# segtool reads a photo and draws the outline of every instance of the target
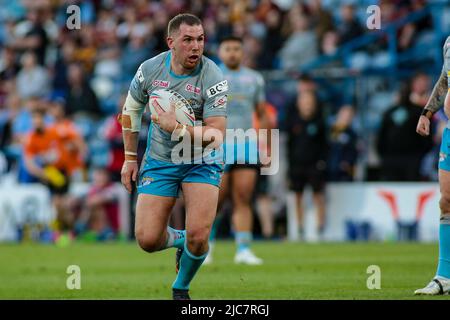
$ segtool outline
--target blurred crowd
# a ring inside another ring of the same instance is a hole
[[[0,180],[3,173],[13,173],[19,183],[41,182],[50,186],[57,211],[63,216],[67,204],[61,202],[58,196],[65,194],[70,182],[94,182],[85,201],[70,199],[70,206],[78,209],[78,221],[59,220],[72,228],[84,231],[88,215],[94,229],[102,231],[107,223],[113,231],[118,229],[113,217],[106,223],[105,217],[114,216],[110,205],[115,195],[108,189],[111,183],[120,181],[120,171],[123,161],[123,151],[121,127],[116,120],[130,82],[140,64],[145,60],[166,50],[165,35],[168,20],[179,12],[191,12],[202,18],[207,38],[205,54],[217,62],[218,41],[223,37],[232,34],[244,38],[245,65],[258,70],[281,70],[293,73],[322,55],[332,55],[343,45],[369,32],[365,25],[367,5],[377,3],[381,7],[383,24],[393,22],[426,5],[424,0],[385,0],[375,1],[317,0],[302,1],[290,0],[165,0],[157,1],[135,0],[28,0],[16,1],[0,0]],[[278,126],[288,137],[288,181],[291,189],[299,193],[309,184],[320,195],[327,181],[355,181],[359,156],[368,150],[354,126],[358,111],[352,102],[330,107],[321,98],[324,90],[311,76],[303,75],[295,79],[296,92],[282,103],[272,103],[278,118]],[[399,91],[396,103],[385,112],[379,129],[376,150],[380,159],[378,179],[393,181],[433,180],[441,125],[435,126],[437,132],[427,140],[415,135],[415,123],[431,91],[432,80],[428,74],[417,74]],[[398,32],[398,51],[404,51],[413,46],[417,35],[432,28],[431,17],[426,17],[418,22],[408,24]],[[66,9],[75,3],[80,9],[80,29],[68,28],[67,19],[74,12]],[[373,54],[387,50],[387,40],[383,37],[367,46],[366,52]],[[141,131],[140,156],[144,153],[147,131]],[[436,123],[445,123],[444,115],[436,115]],[[55,147],[65,160],[55,160]],[[316,203],[323,210],[323,197],[319,196]],[[39,154],[46,154],[37,161],[29,161]],[[146,114],[143,121],[148,124],[149,120]]]

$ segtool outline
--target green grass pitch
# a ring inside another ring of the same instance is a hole
[[[216,243],[213,265],[202,266],[191,286],[191,296],[195,299],[350,299],[424,299],[413,295],[414,290],[427,284],[435,273],[438,249],[437,244],[395,243],[328,243],[314,244],[279,242],[254,242],[253,250],[266,261],[263,266],[239,266],[233,264],[234,245],[231,241]],[[150,254],[144,252],[134,243],[88,244],[74,243],[66,247],[34,244],[0,244],[0,299],[171,299],[171,285],[175,277],[174,258],[176,249]],[[66,288],[67,275],[66,270],[69,265],[78,265],[81,270],[81,290],[70,290]],[[369,265],[378,265],[381,269],[381,289],[369,290],[365,284],[369,276],[366,272]],[[449,299],[449,296],[439,296],[426,299]]]

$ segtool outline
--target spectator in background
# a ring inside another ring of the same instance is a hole
[[[2,52],[2,56],[0,64],[0,81],[11,80],[9,79],[14,79],[18,73],[20,69],[20,65],[18,64],[16,52],[10,47],[5,47]]]
[[[233,29],[231,24],[229,14],[230,16],[230,11],[228,7],[224,5],[223,5],[218,8],[217,15],[217,29],[216,27],[217,36],[216,36],[219,40],[228,36],[232,34]]]
[[[22,55],[21,60],[22,68],[19,72],[17,76],[16,85],[17,91],[21,98],[25,99],[34,96],[39,97],[43,97],[49,94],[50,90],[50,78],[47,69],[37,64],[36,55],[32,52],[27,52]]]
[[[8,148],[12,156],[19,160],[18,167],[18,183],[31,183],[37,181],[35,177],[26,169],[22,147],[26,141],[26,138],[29,133],[33,131],[33,118],[32,114],[37,110],[44,110],[44,121],[45,125],[50,125],[53,121],[51,116],[45,113],[46,106],[41,98],[39,97],[32,96],[25,100],[21,100],[19,96],[16,97],[14,95],[8,106],[9,111],[13,117],[12,126],[12,141]]]
[[[124,21],[120,23],[117,27],[116,35],[124,46],[129,41],[133,33],[134,32],[140,34],[145,34],[147,30],[146,29],[146,25],[141,21],[137,21],[137,16],[135,7],[126,7],[123,16]]]
[[[317,91],[317,85],[315,81],[307,74],[303,74],[299,77],[297,85],[297,91],[299,95],[300,95],[307,92],[313,92],[315,95]]]
[[[54,123],[51,127],[55,132],[60,145],[59,154],[60,161],[64,163],[65,167],[65,172],[71,181],[83,181],[83,176],[84,162],[86,158],[87,151],[87,147],[78,128],[75,125],[65,114],[65,102],[64,98],[57,96],[53,96],[50,102],[49,113],[52,115]]]
[[[409,97],[412,104],[419,106],[425,106],[428,100],[430,94],[431,82],[430,78],[427,74],[423,73],[418,73],[412,78],[411,91]]]
[[[112,181],[117,182],[121,182],[121,171],[124,160],[124,149],[122,133],[122,125],[118,122],[115,114],[108,117],[105,123],[102,131],[106,140],[109,144],[110,153],[109,162],[107,168],[110,173]],[[117,106],[117,111],[121,113],[125,100],[126,96],[123,94]]]
[[[44,15],[42,8],[31,8],[27,13],[27,19],[19,24],[15,30],[23,32],[15,38],[10,45],[15,49],[21,52],[28,51],[35,53],[37,63],[41,65],[45,64],[47,48],[49,44],[49,39],[46,31],[44,27]]]
[[[129,84],[139,66],[142,62],[155,55],[152,49],[152,47],[154,44],[152,36],[147,34],[146,30],[141,28],[134,28],[130,34],[130,39],[122,52],[121,61],[122,72],[123,82]]]
[[[2,110],[0,110],[0,151],[4,154],[7,165],[7,170],[9,171],[15,161],[20,158],[20,148],[18,144],[16,144],[13,138],[13,124],[20,110],[21,106],[21,100],[19,96],[15,94],[11,93],[7,97],[5,104],[5,108]]]
[[[381,180],[386,181],[419,181],[424,180],[420,173],[421,164],[423,159],[426,154],[432,147],[432,136],[423,137],[415,133],[417,121],[421,114],[424,105],[417,105],[411,101],[411,85],[409,84],[402,88],[398,104],[388,109],[383,115],[381,126],[379,130],[377,142],[377,149],[381,162]]]
[[[355,166],[357,159],[357,135],[352,126],[352,122],[354,117],[355,111],[352,106],[346,105],[347,106],[342,106],[338,112],[336,120],[332,126],[330,131],[330,148],[328,162],[328,181],[354,181]]]
[[[317,38],[315,32],[310,27],[310,22],[308,17],[304,15],[299,16],[293,15],[289,15],[293,29],[293,31],[284,44],[279,53],[282,69],[287,70],[296,70],[313,60],[318,54]]]
[[[15,90],[16,76],[20,70],[20,66],[18,62],[16,53],[13,49],[9,47],[5,47],[1,52],[0,65],[0,110],[4,105],[6,100],[9,93]]]
[[[284,39],[281,33],[282,21],[282,13],[276,8],[272,9],[265,15],[266,33],[261,46],[265,49],[262,55],[261,53],[260,64],[259,68],[264,69],[272,69],[276,67],[276,63],[275,63],[278,51],[280,50],[283,44]]]
[[[82,32],[76,33],[74,38],[76,42],[76,46],[74,54],[74,60],[82,66],[84,73],[89,75],[93,72],[95,65],[98,51],[97,46],[99,45],[98,41],[103,41],[101,34],[97,34],[94,25],[85,24],[83,27]]]
[[[339,45],[339,36],[336,31],[331,30],[327,32],[323,35],[323,36],[321,44],[321,53],[327,55],[331,56],[335,54],[337,52]]]
[[[119,205],[118,201],[117,190],[110,178],[108,169],[99,167],[94,169],[92,179],[92,185],[89,189],[86,195],[71,201],[74,203],[78,202],[81,206],[81,213],[77,219],[75,225],[75,231],[77,236],[81,236],[90,230],[94,232],[95,239],[99,241],[110,240],[117,236],[120,228]]]
[[[340,21],[336,26],[339,39],[339,45],[342,45],[346,43],[359,37],[364,34],[364,30],[361,24],[355,14],[355,8],[353,4],[343,4],[340,9]]]
[[[64,153],[62,142],[58,137],[56,130],[45,125],[44,117],[46,112],[42,109],[35,109],[32,113],[33,129],[26,137],[24,148],[24,159],[26,168],[28,172],[49,188],[52,198],[52,202],[56,210],[56,219],[54,222],[56,231],[66,231],[71,230],[73,223],[73,217],[67,209],[67,195],[69,188],[69,183],[68,169],[64,160],[60,155]]]
[[[43,103],[43,99],[39,96],[30,96],[26,99],[22,99],[19,95],[12,94],[12,98],[11,103],[8,107],[10,112],[14,114],[14,118],[12,130],[13,136],[13,143],[23,144],[25,136],[33,129],[32,113],[36,110],[46,110],[47,105]],[[52,117],[44,112],[44,120],[46,125],[50,125],[53,121]]]
[[[318,224],[317,222],[319,236],[322,236],[325,226],[325,196],[324,196],[326,176],[326,163],[328,147],[327,143],[325,123],[321,116],[320,108],[316,95],[311,91],[306,91],[298,95],[295,105],[289,110],[286,126],[288,137],[288,176],[290,187],[296,194],[296,205],[300,238],[304,240],[303,201],[303,193],[305,186],[310,185],[313,191],[313,200],[317,214]]]
[[[68,67],[70,64],[75,62],[76,45],[74,41],[69,39],[63,43],[59,51],[59,54],[53,67],[53,87],[54,91],[66,93],[69,89],[68,76]]]
[[[404,51],[412,47],[423,31],[429,30],[431,32],[433,25],[432,15],[430,13],[421,19],[407,24],[400,30],[398,40],[399,38],[398,46],[400,51]],[[407,2],[409,2],[409,6],[408,11],[419,11],[424,9],[427,4],[425,0],[412,0]]]
[[[311,0],[308,7],[311,13],[312,19],[312,26],[318,38],[318,41],[321,42],[325,34],[330,31],[334,30],[334,24],[333,17],[330,12],[323,8],[321,0]]]
[[[67,115],[77,118],[78,117],[86,117],[90,119],[98,119],[102,114],[97,97],[87,81],[86,81],[82,67],[78,64],[70,64],[68,70],[68,77],[69,89],[66,99]]]
[[[322,39],[321,45],[320,49],[322,54],[329,56],[332,56],[337,53],[337,52],[339,48],[339,37],[336,31],[331,30],[325,33]],[[342,63],[341,59],[335,59],[323,65],[323,67],[330,68],[337,68],[342,67]]]

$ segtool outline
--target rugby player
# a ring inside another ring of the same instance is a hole
[[[250,248],[252,237],[253,217],[251,205],[253,193],[259,172],[258,159],[257,133],[256,129],[253,134],[248,134],[245,141],[235,141],[234,136],[239,135],[238,130],[242,133],[253,129],[253,115],[255,111],[262,128],[269,128],[269,122],[266,110],[264,87],[264,79],[259,73],[246,67],[242,66],[243,54],[243,42],[241,38],[232,36],[221,39],[219,50],[219,57],[223,63],[220,66],[229,85],[227,105],[227,134],[225,146],[226,159],[225,170],[222,180],[219,196],[219,209],[227,196],[231,196],[233,206],[232,223],[236,244],[236,253],[233,261],[238,264],[259,265],[264,261],[256,256]],[[210,245],[213,243],[221,217],[219,216],[213,226],[210,238]],[[206,261],[209,265],[212,261],[211,249]],[[229,135],[231,128],[235,134]]]
[[[121,181],[129,193],[136,179],[138,197],[136,206],[135,233],[137,241],[141,248],[149,253],[173,247],[177,248],[177,276],[172,285],[173,300],[188,300],[190,284],[207,255],[210,230],[216,214],[220,181],[223,171],[223,162],[207,163],[203,162],[177,163],[173,159],[172,150],[185,136],[194,141],[194,132],[201,134],[203,147],[212,143],[216,147],[222,145],[226,126],[226,99],[227,83],[224,79],[222,72],[214,62],[203,56],[205,36],[201,21],[196,16],[189,14],[178,14],[168,24],[167,44],[170,49],[142,63],[133,79],[120,117],[123,131],[125,158],[121,174]],[[151,94],[157,89],[165,89],[175,91],[186,99],[194,110],[196,121],[194,126],[184,125],[177,122],[173,106],[171,110],[165,112],[160,108],[155,107],[157,114],[152,114],[146,152],[139,171],[137,163],[137,146],[142,114]],[[186,230],[175,230],[168,226],[170,213],[181,188],[186,206]]]
[[[439,164],[439,180],[441,196],[439,203],[440,209],[439,244],[439,258],[436,275],[426,287],[415,291],[415,295],[433,295],[448,294],[450,290],[450,120],[443,133],[440,151]],[[419,119],[416,132],[425,137],[430,134],[430,121],[435,113],[441,108],[443,100],[445,113],[450,119],[450,97],[449,93],[450,87],[450,35],[443,46],[444,64],[441,74],[423,111]]]

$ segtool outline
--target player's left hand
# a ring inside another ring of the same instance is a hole
[[[416,130],[416,132],[422,136],[428,136],[430,133],[430,121],[426,116],[422,115],[421,115],[418,122]]]
[[[155,106],[155,110],[158,114],[152,114],[151,116],[151,120],[155,123],[159,125],[161,129],[170,133],[172,133],[176,128],[178,123],[176,119],[175,108],[173,104],[171,104],[171,106],[170,110],[166,111],[164,111],[161,107],[157,105]]]

